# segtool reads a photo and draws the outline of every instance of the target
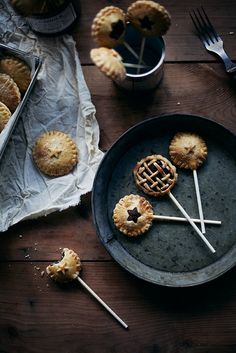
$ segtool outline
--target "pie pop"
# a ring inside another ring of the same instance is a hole
[[[144,158],[136,164],[133,173],[136,185],[145,193],[149,195],[157,197],[166,195],[167,194],[178,208],[194,229],[210,250],[213,253],[215,253],[215,249],[213,247],[205,237],[187,213],[174,196],[170,191],[173,187],[177,179],[177,175],[175,166],[167,159],[160,155],[151,155]]]
[[[125,14],[123,10],[118,7],[112,6],[107,6],[99,11],[95,17],[93,21],[92,26],[91,33],[94,40],[99,47],[113,48],[119,44],[123,44],[131,53],[138,60],[138,55],[132,48],[124,39],[126,27],[126,23]]]
[[[70,249],[64,247],[62,255],[62,260],[57,263],[47,266],[46,271],[49,276],[55,281],[59,283],[66,283],[74,280],[78,280],[81,285],[108,311],[124,328],[128,328],[128,325],[108,306],[79,276],[81,269],[81,262],[79,257],[77,253]]]
[[[207,147],[204,140],[196,134],[191,132],[178,132],[173,138],[170,143],[169,149],[169,153],[172,161],[175,165],[181,168],[187,169],[191,169],[193,171],[193,175],[198,207],[199,215],[201,222],[201,229],[203,234],[206,232],[205,227],[203,215],[202,205],[198,181],[197,168],[200,167],[205,160],[207,155]]]
[[[165,34],[168,30],[171,23],[171,19],[169,14],[165,7],[153,1],[149,0],[137,0],[136,2],[132,3],[129,7],[127,11],[127,19],[143,36],[140,49],[139,60],[138,64],[141,64],[143,57],[146,39],[146,37],[150,37],[161,36]],[[138,68],[136,73],[139,73],[140,68]]]
[[[174,221],[189,222],[186,218],[168,216],[158,215],[154,214],[152,206],[148,200],[143,197],[138,195],[131,194],[125,196],[121,198],[115,206],[112,217],[115,225],[118,230],[129,237],[136,237],[148,231],[152,225],[153,220],[166,221]],[[208,220],[204,220],[205,223],[219,225],[221,224],[221,221]],[[199,223],[201,221],[198,219],[192,219],[193,222]]]

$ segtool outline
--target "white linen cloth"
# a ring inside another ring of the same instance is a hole
[[[42,58],[43,62],[34,87],[19,120],[0,162],[0,231],[5,231],[12,225],[22,220],[34,218],[73,206],[79,203],[82,195],[91,191],[95,174],[103,154],[98,148],[99,138],[99,128],[95,116],[95,108],[91,101],[90,93],[85,81],[73,38],[69,35],[47,38],[38,36],[31,32],[21,17],[16,15],[9,5],[6,0],[0,0],[0,36],[3,43],[27,52],[36,54]],[[53,178],[43,175],[34,164],[32,158],[32,148],[38,136],[48,130],[59,130],[69,134],[77,144],[79,151],[79,162],[74,170],[66,176]]]

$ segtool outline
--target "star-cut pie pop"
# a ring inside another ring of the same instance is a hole
[[[199,212],[199,216],[201,220],[201,228],[203,235],[206,231],[205,228],[202,205],[198,181],[197,168],[200,167],[205,160],[207,156],[207,147],[205,141],[198,135],[194,133],[190,132],[179,132],[175,134],[170,143],[169,149],[169,153],[172,161],[175,165],[181,168],[193,170],[193,175],[198,207]]]
[[[112,217],[115,225],[118,230],[129,237],[136,237],[147,232],[151,228],[153,220],[164,221],[176,221],[187,222],[189,221],[185,218],[169,216],[155,215],[153,211],[152,205],[144,197],[137,195],[132,194],[123,196],[115,206]],[[208,220],[204,220],[205,223],[219,225],[221,224],[221,221]],[[192,219],[193,222],[198,223],[200,222],[200,219]]]
[[[191,225],[212,253],[215,253],[215,250],[193,221],[185,210],[170,191],[173,187],[177,179],[177,175],[175,166],[167,159],[160,155],[152,155],[144,158],[136,164],[133,173],[136,185],[145,193],[149,195],[158,197],[161,196],[168,195],[181,212]]]
[[[143,36],[140,49],[139,60],[138,64],[142,63],[145,46],[146,37],[154,37],[163,36],[168,30],[171,24],[171,19],[170,15],[164,6],[160,5],[160,4],[150,0],[137,0],[136,2],[132,3],[129,7],[127,11],[127,19]],[[140,68],[138,68],[136,73],[139,73]]]
[[[70,249],[64,247],[61,261],[58,262],[51,265],[47,266],[46,271],[49,276],[55,281],[59,283],[66,283],[74,280],[78,280],[81,285],[105,308],[124,328],[128,328],[128,325],[108,306],[79,276],[81,269],[81,262],[79,257],[77,253]]]

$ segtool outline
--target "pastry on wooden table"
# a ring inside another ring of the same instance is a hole
[[[61,261],[57,263],[47,266],[46,271],[49,276],[54,280],[57,282],[62,283],[70,282],[78,277],[81,269],[81,264],[79,256],[72,250],[68,249],[69,248],[64,248],[63,251],[63,256]]]
[[[130,237],[135,237],[144,233],[149,229],[152,224],[153,216],[153,210],[151,205],[145,198],[138,195],[131,194],[125,196],[119,200],[115,207],[113,211],[113,220],[115,225],[119,231]]]
[[[167,159],[160,155],[151,155],[144,158],[136,164],[135,168],[133,169],[133,173],[136,185],[145,193],[149,195],[157,197],[162,196],[168,193],[172,189],[174,185],[177,180],[177,175],[175,166]]]
[[[31,71],[28,65],[22,60],[16,57],[5,57],[0,59],[0,72],[3,73],[8,74],[16,83],[19,88],[19,90],[23,93],[26,91],[30,83],[31,79]]]
[[[68,174],[73,168],[76,164],[78,160],[78,152],[77,147],[75,143],[68,134],[66,134],[60,131],[48,131],[50,132],[43,133],[37,140],[34,145],[32,154],[35,162],[40,171],[47,175],[52,176],[62,176]]]
[[[0,132],[2,131],[9,120],[11,116],[11,112],[10,111],[6,105],[4,103],[0,102]]]
[[[91,50],[90,55],[92,60],[99,69],[107,76],[116,81],[121,81],[125,79],[126,75],[126,71],[124,66],[122,60],[121,56],[113,49],[106,48],[104,47],[99,47],[101,48],[96,48]]]
[[[169,149],[169,153],[172,161],[175,165],[181,168],[195,170],[204,162],[207,156],[207,147],[205,141],[198,135],[192,132],[178,132],[173,138],[170,143]]]
[[[6,105],[12,113],[16,110],[17,107],[21,100],[21,96],[20,91],[17,85],[13,79],[8,75],[6,74],[0,73],[0,101]]]
[[[125,14],[120,8],[113,6],[108,6],[99,11],[99,12],[94,19],[92,25],[92,36],[99,47],[100,46],[105,47],[112,48],[123,41],[123,36],[124,38],[126,24],[125,23]]]
[[[161,36],[165,34],[168,30],[170,26],[171,22],[171,18],[168,12],[165,7],[153,1],[147,0],[138,0],[130,5],[127,11],[127,20],[138,30],[146,37],[155,36]]]

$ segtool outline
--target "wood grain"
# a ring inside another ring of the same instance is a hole
[[[189,12],[202,5],[196,0],[190,0],[186,2],[185,0],[179,0],[177,5],[175,1],[170,1],[164,0],[160,3],[165,6],[170,13],[172,18],[172,23],[170,29],[164,37],[166,44],[166,57],[167,61],[220,61],[204,49],[194,30],[189,14]],[[236,43],[235,39],[236,33],[236,19],[235,3],[231,0],[222,1],[218,0],[208,0],[204,6],[214,26],[224,41],[226,50],[232,59],[236,61]],[[94,17],[103,7],[112,5],[120,7],[125,11],[132,2],[128,0],[112,1],[92,1],[81,0],[82,10],[82,16],[75,35],[78,45],[78,50],[81,61],[84,64],[92,63],[89,54],[91,49],[97,46],[91,39],[91,25]]]
[[[135,278],[113,261],[98,239],[93,223],[90,200],[91,193],[83,197],[80,205],[36,220],[25,221],[13,226],[0,236],[0,353],[149,353],[236,353],[236,293],[235,268],[216,280],[202,286],[189,288],[167,288],[153,285]],[[167,113],[183,112],[201,115],[217,121],[236,133],[236,88],[225,73],[221,62],[205,50],[194,32],[188,11],[198,7],[200,3],[196,0],[162,1],[172,15],[172,26],[165,37],[166,47],[166,60],[164,68],[164,77],[159,87],[155,90],[136,95],[123,91],[91,64],[89,52],[95,45],[92,40],[90,30],[93,18],[100,9],[109,5],[119,6],[125,10],[131,2],[127,0],[99,1],[89,1],[81,0],[82,12],[81,19],[74,35],[85,78],[95,107],[101,134],[100,148],[104,151],[108,150],[116,139],[129,128],[147,118]],[[128,332],[124,329],[82,288],[76,283],[60,288],[46,276],[41,274],[48,264],[59,259],[63,247],[69,247],[78,252],[81,258],[83,268],[81,276],[129,326]],[[224,40],[225,47],[232,59],[236,60],[236,2],[232,1],[209,0],[204,6],[217,30]]]
[[[54,352],[63,353],[67,351],[71,353],[80,353],[128,352],[132,350],[139,353],[144,352],[165,352],[178,353],[182,352],[207,353],[235,353],[236,315],[236,309],[234,305],[236,298],[235,269],[220,279],[202,287],[183,289],[174,289],[158,287],[136,279],[122,270],[118,265],[110,263],[83,263],[82,277],[129,325],[128,332],[123,328],[82,288],[77,283],[61,287],[52,282],[47,276],[41,277],[39,272],[49,264],[45,262],[36,264],[40,271],[36,270],[34,264],[19,263],[1,264],[0,268],[1,280],[4,285],[4,291],[0,290],[0,342],[1,352],[48,353]],[[22,290],[15,291],[16,287]]]

